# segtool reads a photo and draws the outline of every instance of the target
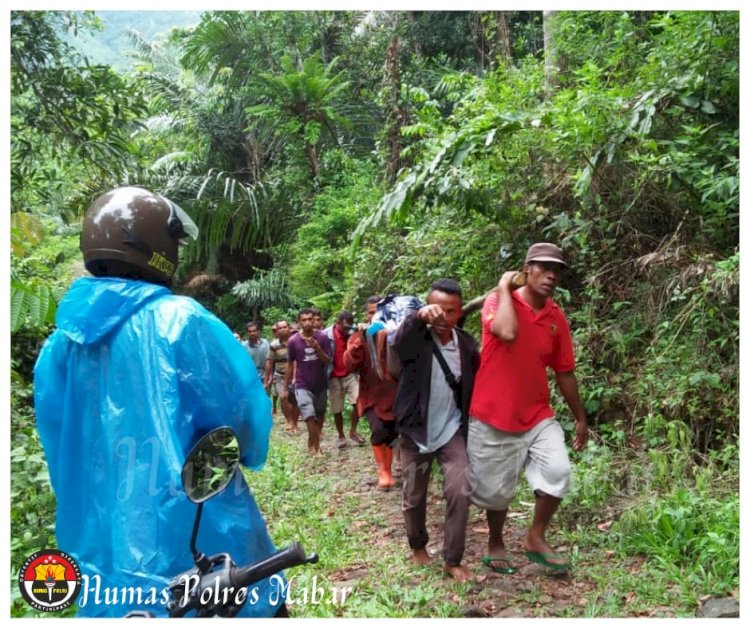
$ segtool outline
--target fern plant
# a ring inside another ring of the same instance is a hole
[[[53,323],[56,309],[56,303],[52,293],[51,286],[42,280],[22,280],[12,268],[13,277],[11,281],[11,332],[15,332],[25,325],[36,328]],[[30,247],[36,246],[43,240],[45,233],[44,225],[39,217],[25,212],[16,212],[11,215],[11,242],[12,258],[21,258],[28,254]]]
[[[24,326],[37,328],[47,324],[53,324],[55,319],[56,303],[50,286],[43,283],[36,285],[27,284],[17,281],[11,281],[11,333],[15,332]]]

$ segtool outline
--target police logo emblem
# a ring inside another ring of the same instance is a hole
[[[44,549],[28,557],[19,571],[19,589],[26,602],[37,610],[45,612],[57,612],[69,607],[77,598],[81,588],[81,575],[80,568],[72,557],[64,552],[54,549]]]

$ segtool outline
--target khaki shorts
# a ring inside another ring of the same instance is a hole
[[[344,403],[344,399],[353,406],[356,405],[359,391],[358,384],[358,378],[356,374],[352,373],[342,377],[330,377],[328,384],[328,389],[330,400],[330,410],[332,414],[337,414],[343,412]]]
[[[562,428],[555,418],[545,419],[527,432],[505,432],[494,428],[472,417],[469,424],[467,450],[470,468],[469,472],[473,503],[480,508],[490,510],[506,510],[513,499],[522,468],[533,491],[539,491],[558,498],[564,497],[569,490],[571,470]]]
[[[280,397],[283,391],[284,374],[274,372],[272,376],[272,380],[271,387],[275,392],[275,396]]]

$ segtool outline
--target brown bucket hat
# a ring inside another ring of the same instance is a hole
[[[526,264],[533,262],[556,262],[567,268],[568,265],[564,258],[562,250],[555,244],[542,242],[544,243],[536,243],[530,246],[527,253],[525,261]]]

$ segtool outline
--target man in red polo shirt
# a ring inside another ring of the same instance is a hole
[[[349,437],[359,445],[365,445],[365,440],[357,431],[359,416],[357,409],[358,387],[358,379],[357,375],[349,371],[344,361],[344,355],[353,327],[353,315],[347,311],[340,311],[335,324],[323,330],[330,341],[333,349],[332,360],[329,371],[328,392],[330,400],[330,407],[338,434],[338,449],[346,446],[343,415],[344,404],[346,400],[352,405],[351,422]]]
[[[501,573],[514,572],[502,536],[508,506],[514,495],[522,468],[535,494],[534,520],[524,543],[526,557],[553,570],[569,569],[568,560],[552,550],[544,537],[553,515],[569,487],[570,467],[563,431],[551,407],[547,368],[554,371],[559,390],[575,418],[574,450],[584,449],[588,439],[588,427],[574,372],[575,362],[568,320],[551,298],[567,265],[560,249],[552,243],[536,243],[529,248],[524,265],[526,284],[515,290],[513,280],[517,272],[505,272],[499,282],[497,291],[488,297],[482,310],[482,352],[471,404],[468,446],[473,503],[486,510],[489,529],[488,554],[481,560],[490,568]]]

